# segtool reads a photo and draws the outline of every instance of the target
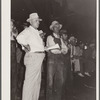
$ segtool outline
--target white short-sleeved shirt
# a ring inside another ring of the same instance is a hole
[[[40,36],[39,31],[31,26],[30,26],[24,30],[18,35],[16,39],[17,39],[18,43],[22,45],[29,45],[31,50],[29,51],[31,52],[44,51],[44,46],[42,38]]]

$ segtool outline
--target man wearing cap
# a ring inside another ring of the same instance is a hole
[[[63,60],[65,64],[64,63],[66,70],[65,71],[66,75],[65,86],[64,85],[65,91],[66,93],[68,90],[68,93],[72,93],[72,84],[73,76],[71,70],[71,66],[70,53],[70,45],[68,41],[68,33],[66,29],[61,29],[60,32],[61,37],[63,41],[67,47],[68,48],[68,52],[64,55],[63,56]]]
[[[44,47],[42,37],[41,39],[40,34],[38,30],[38,29],[41,19],[39,19],[39,17],[37,13],[32,13],[27,20],[30,24],[30,26],[22,31],[17,37],[17,39],[18,43],[22,45],[22,49],[26,51],[26,53],[24,59],[24,63],[26,67],[25,78],[23,88],[22,100],[38,100],[39,96],[40,89],[41,77],[41,66],[45,55],[44,52]]]
[[[65,75],[64,70],[65,70],[64,67],[63,55],[67,53],[68,51],[68,49],[62,40],[60,36],[59,32],[62,27],[62,25],[57,21],[53,21],[50,26],[50,28],[53,32],[53,34],[52,34],[47,37],[47,47],[51,47],[57,44],[59,44],[59,47],[61,48],[57,49],[53,49],[48,51],[47,56],[48,57],[47,60],[47,96],[46,94],[47,100],[61,100],[62,98],[63,89],[63,85],[65,80],[64,77],[64,73]]]

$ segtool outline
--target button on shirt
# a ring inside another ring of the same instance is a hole
[[[31,50],[29,51],[31,52],[44,51],[44,48],[43,41],[39,34],[39,31],[31,26],[30,26],[24,30],[17,36],[17,40],[19,44],[24,45],[29,45]]]

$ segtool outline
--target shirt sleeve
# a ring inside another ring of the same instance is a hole
[[[19,34],[16,39],[17,39],[17,42],[22,45],[27,45],[28,43],[27,42],[28,32],[25,30],[20,33]]]
[[[47,39],[47,41],[46,46],[49,47],[56,45],[55,44],[54,40],[52,36],[48,36]],[[56,54],[60,54],[62,52],[60,50],[54,49],[56,50],[51,50],[52,53]]]
[[[48,36],[47,38],[47,42],[46,46],[49,47],[56,45],[55,44],[55,43],[52,36]]]

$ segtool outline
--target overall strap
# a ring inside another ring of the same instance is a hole
[[[55,44],[58,44],[61,50],[61,39],[60,38],[56,38],[53,34],[51,35],[54,39]]]

